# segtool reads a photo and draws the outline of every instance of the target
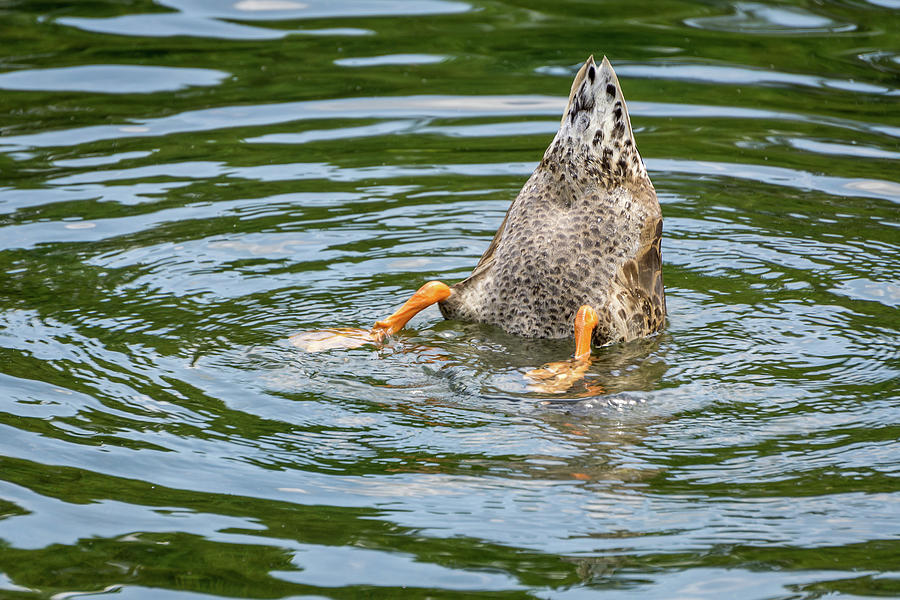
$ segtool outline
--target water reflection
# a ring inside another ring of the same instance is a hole
[[[226,72],[206,69],[193,69],[131,65],[98,65],[48,69],[22,70],[4,73],[0,73],[0,89],[18,90],[73,91],[120,94],[149,93],[180,90],[192,86],[209,86],[216,85],[230,75]]]
[[[469,4],[444,0],[418,0],[414,2],[400,2],[393,0],[327,2],[322,0],[307,0],[303,2],[260,0],[247,0],[235,2],[212,2],[205,0],[159,0],[158,4],[170,7],[175,12],[135,14],[103,18],[91,17],[62,17],[55,21],[60,24],[94,33],[143,37],[162,37],[185,36],[231,40],[277,40],[292,34],[324,36],[357,36],[374,34],[370,29],[349,27],[329,28],[280,29],[241,24],[240,21],[291,21],[343,17],[374,17],[449,14],[471,10]]]
[[[347,67],[367,67],[391,65],[405,65],[428,64],[439,63],[448,59],[448,57],[440,55],[420,54],[392,54],[386,55],[367,57],[358,57],[339,59],[334,61],[336,65]]]
[[[898,435],[897,216],[896,15],[878,2],[805,5],[629,3],[598,13],[561,4],[520,8],[500,4],[246,0],[172,2],[117,7],[10,4],[5,15],[14,30],[0,52],[0,172],[0,594],[49,597],[85,592],[151,597],[440,596],[621,597],[795,597],[896,595]],[[668,328],[653,339],[601,349],[581,386],[558,398],[528,392],[524,372],[572,353],[570,341],[521,340],[479,325],[444,321],[435,308],[424,312],[388,345],[312,356],[299,353],[285,341],[293,332],[335,325],[368,326],[428,279],[458,280],[470,272],[557,127],[573,66],[591,51],[621,64],[641,149],[664,207]]]
[[[762,3],[750,2],[735,2],[732,6],[734,11],[731,15],[691,18],[684,21],[688,26],[717,31],[771,35],[775,34],[784,35],[849,32],[856,30],[856,25],[849,23],[838,23],[822,14],[817,14],[807,9],[795,6],[773,6]]]
[[[792,73],[783,73],[771,70],[759,70],[742,68],[732,65],[717,65],[705,64],[701,65],[663,63],[654,65],[624,65],[616,70],[626,77],[692,81],[720,85],[769,85],[774,84],[792,86],[804,86],[818,88],[831,88],[859,94],[869,94],[893,96],[900,95],[900,89],[875,85],[868,83],[842,79],[835,79]]]

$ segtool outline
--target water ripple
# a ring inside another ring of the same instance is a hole
[[[208,69],[194,69],[133,65],[88,65],[62,68],[24,70],[0,73],[0,89],[19,90],[76,91],[119,94],[150,93],[181,90],[191,86],[209,86],[216,85],[230,75],[226,72]]]
[[[887,1],[793,6],[737,1],[715,6],[633,3],[602,14],[553,3],[526,8],[456,2],[276,0],[163,0],[135,5],[7,6],[1,77],[0,121],[0,595],[64,596],[109,593],[146,597],[453,596],[755,598],[889,595],[897,591],[898,500],[898,225],[896,37]],[[524,340],[491,326],[447,321],[431,306],[383,345],[309,355],[289,343],[297,331],[337,326],[368,327],[430,278],[456,282],[469,275],[558,126],[575,61],[591,52],[609,55],[621,74],[636,134],[663,208],[668,327],[651,338],[595,349],[584,380],[552,398],[527,388],[526,371],[571,356],[572,340]]]
[[[730,65],[660,63],[651,65],[624,65],[616,69],[618,74],[628,77],[658,79],[668,79],[709,83],[719,85],[733,85],[737,84],[756,86],[771,84],[785,84],[791,86],[805,86],[809,87],[835,89],[858,94],[870,94],[892,96],[900,95],[900,89],[882,86],[846,79],[837,79],[792,73],[781,73],[773,70],[751,69]]]
[[[65,17],[57,19],[57,23],[89,32],[140,37],[160,37],[185,36],[233,40],[277,40],[292,34],[329,36],[351,36],[370,35],[373,31],[363,28],[336,28],[285,30],[245,25],[233,21],[259,20],[272,21],[344,17],[430,15],[463,12],[471,9],[468,4],[443,0],[428,0],[411,3],[399,3],[379,0],[366,2],[344,2],[337,4],[315,0],[300,2],[246,0],[232,3],[210,2],[202,0],[170,0],[158,2],[171,8],[176,12],[125,15],[105,18],[87,17]]]
[[[794,35],[847,32],[856,30],[856,25],[848,23],[839,23],[823,15],[799,7],[789,6],[775,6],[754,2],[733,2],[732,7],[734,12],[730,15],[704,17],[685,19],[685,24],[697,28],[738,33],[749,33],[761,35]]]

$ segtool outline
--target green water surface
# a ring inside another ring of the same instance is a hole
[[[633,598],[748,599],[900,597],[900,5],[895,0],[546,2],[206,0],[56,3],[0,2],[0,598],[459,598]],[[659,337],[600,349],[586,379],[561,396],[530,392],[523,374],[572,353],[570,341],[521,340],[494,328],[445,320],[431,307],[385,346],[307,355],[287,342],[298,331],[341,325],[364,327],[383,317],[428,279],[456,282],[469,274],[557,128],[572,76],[591,53],[609,57],[622,83],[638,145],[663,206],[668,327]]]

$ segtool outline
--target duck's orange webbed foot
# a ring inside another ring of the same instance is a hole
[[[410,319],[422,310],[449,297],[453,291],[446,285],[438,281],[431,281],[424,285],[396,311],[386,319],[376,322],[370,330],[350,328],[336,328],[304,332],[291,337],[291,343],[309,352],[315,352],[339,348],[349,349],[358,347],[368,343],[382,343],[384,339],[402,329]]]
[[[575,331],[576,348],[574,357],[569,360],[549,363],[540,368],[529,371],[526,376],[534,382],[528,386],[530,390],[545,393],[562,393],[566,391],[575,383],[583,378],[591,363],[591,340],[593,332],[599,321],[596,311],[588,305],[582,305],[576,314],[574,327]]]

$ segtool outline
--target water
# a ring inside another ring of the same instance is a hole
[[[0,10],[0,566],[0,598],[233,598],[794,598],[900,596],[900,315],[900,6],[895,1],[711,2],[537,3],[269,0],[145,0],[129,3],[5,3]],[[490,327],[446,321],[429,308],[389,345],[306,356],[287,341],[297,331],[341,325],[363,327],[385,316],[429,278],[455,282],[470,272],[558,125],[571,77],[589,53],[609,55],[622,81],[639,144],[664,209],[668,328],[654,339],[601,349],[584,381],[558,397],[528,391],[524,372],[570,354],[572,343],[516,339]]]

